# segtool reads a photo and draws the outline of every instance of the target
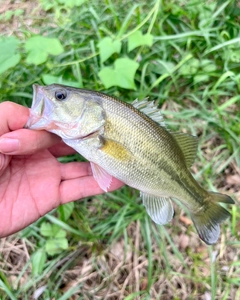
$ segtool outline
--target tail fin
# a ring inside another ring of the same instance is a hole
[[[232,215],[230,213],[217,203],[220,202],[234,204],[234,201],[229,196],[217,193],[210,192],[209,197],[206,201],[202,209],[198,212],[194,214],[192,212],[192,219],[194,224],[201,239],[208,245],[216,243],[219,237],[220,233],[220,224],[227,218]]]

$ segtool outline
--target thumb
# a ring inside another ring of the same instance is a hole
[[[62,140],[55,135],[51,133],[44,131],[35,131],[23,128],[27,121],[29,116],[29,109],[20,105],[7,101],[0,104],[0,152],[4,154],[13,155],[22,155],[31,154],[39,150],[45,149],[50,147]]]
[[[14,131],[3,134],[0,138],[0,152],[4,154],[13,155],[23,155],[32,154],[40,150],[49,148],[50,147],[61,141],[61,138],[51,133],[44,131],[37,131],[26,129],[19,129]]]

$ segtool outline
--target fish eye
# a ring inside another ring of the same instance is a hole
[[[66,99],[67,97],[67,91],[65,89],[62,89],[55,91],[55,96],[56,100],[57,100],[61,101]]]

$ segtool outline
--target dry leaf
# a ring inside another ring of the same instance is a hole
[[[181,222],[182,222],[186,225],[191,225],[192,223],[192,222],[188,217],[184,216],[180,216],[179,218]]]
[[[240,175],[236,174],[232,175],[228,175],[226,178],[226,180],[227,184],[232,185],[239,185],[240,187]]]
[[[180,249],[185,250],[189,244],[189,236],[185,235],[186,234],[181,234],[180,237],[180,241],[179,245]]]

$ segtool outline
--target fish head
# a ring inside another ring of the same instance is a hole
[[[27,128],[37,130],[46,130],[54,133],[65,139],[79,139],[88,137],[97,132],[104,130],[105,118],[105,114],[102,107],[101,102],[88,91],[77,89],[71,87],[55,84],[47,86],[42,86],[35,84],[33,86],[33,99],[31,108],[29,118],[25,126]]]

